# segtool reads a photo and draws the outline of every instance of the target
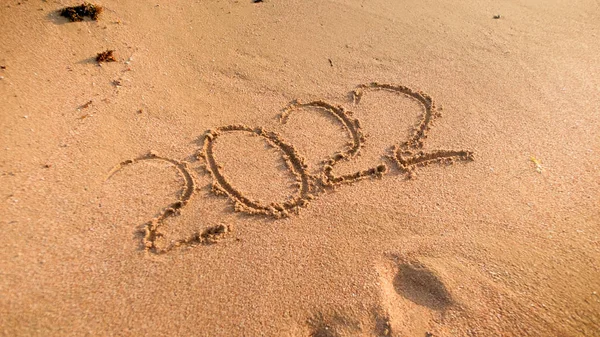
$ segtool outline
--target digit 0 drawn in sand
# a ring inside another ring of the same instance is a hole
[[[243,125],[228,125],[214,130],[210,130],[205,134],[202,152],[197,155],[206,161],[206,168],[211,175],[213,179],[212,191],[216,194],[226,194],[234,203],[236,211],[243,212],[250,214],[260,214],[273,216],[278,218],[286,216],[291,212],[298,212],[299,208],[307,205],[309,200],[313,198],[314,185],[306,169],[307,167],[303,158],[299,155],[294,147],[283,140],[279,134],[259,128],[253,128]],[[251,134],[262,137],[271,145],[280,149],[287,167],[296,177],[296,181],[298,185],[298,190],[296,195],[292,196],[291,200],[280,203],[275,202],[265,205],[247,198],[234,187],[223,175],[220,167],[215,158],[213,149],[215,140],[224,133],[229,133],[231,132],[242,132]]]
[[[323,111],[338,121],[350,139],[345,148],[322,160],[319,172],[311,174],[304,159],[293,145],[289,143],[278,133],[259,127],[251,127],[244,125],[229,125],[209,130],[203,135],[202,146],[196,155],[197,159],[204,161],[203,167],[210,175],[212,179],[211,191],[216,195],[224,195],[233,203],[235,212],[281,218],[297,212],[325,190],[371,177],[380,179],[391,171],[386,164],[376,164],[369,168],[348,174],[335,175],[335,165],[343,161],[351,161],[359,155],[366,139],[358,119],[352,118],[352,112],[341,106],[337,106],[320,100],[304,103],[296,100],[284,109],[280,117],[280,122],[285,125],[296,110],[309,108]],[[274,148],[279,150],[286,165],[295,178],[296,192],[285,201],[266,203],[251,199],[232,184],[223,173],[223,169],[215,157],[214,150],[215,140],[221,136],[229,133],[243,133],[262,138]],[[409,139],[398,144],[391,140],[392,153],[387,155],[397,166],[397,171],[411,178],[416,167],[424,166],[434,163],[452,163],[456,161],[473,161],[473,152],[465,150],[434,150],[426,153],[422,149],[433,119],[441,116],[430,95],[402,86],[373,83],[358,86],[351,94],[355,104],[359,104],[364,94],[370,91],[383,90],[402,94],[420,103],[424,108],[424,112]],[[157,246],[157,238],[164,236],[159,230],[167,218],[176,217],[192,197],[196,188],[195,178],[187,163],[163,157],[152,153],[138,158],[124,161],[111,170],[108,179],[115,173],[127,166],[146,160],[158,160],[170,163],[176,167],[184,179],[183,190],[178,200],[168,206],[156,217],[144,225],[143,245],[148,252],[157,253],[166,253],[178,247],[213,243],[230,232],[232,227],[223,225],[211,226],[202,233],[196,233],[186,238],[174,240],[164,247]]]
[[[322,161],[323,165],[322,172],[319,176],[312,175],[313,178],[319,181],[322,186],[331,186],[343,183],[353,182],[369,176],[375,176],[379,177],[388,171],[386,165],[379,165],[374,168],[356,172],[352,174],[337,176],[332,173],[335,165],[339,162],[344,160],[349,161],[357,155],[364,144],[365,138],[358,120],[352,118],[347,110],[340,106],[335,106],[323,101],[314,101],[306,103],[302,103],[298,101],[295,101],[283,110],[280,119],[282,125],[286,123],[294,111],[305,108],[315,108],[327,112],[336,118],[347,132],[352,141],[348,143],[347,148],[343,151],[337,152]]]

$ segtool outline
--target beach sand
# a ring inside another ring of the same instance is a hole
[[[331,0],[282,1],[278,0],[140,1],[102,0],[103,11],[97,21],[70,22],[57,14],[61,8],[79,4],[71,1],[5,0],[0,6],[0,225],[0,336],[600,336],[600,14],[598,0],[569,1]],[[116,62],[96,63],[96,54],[113,49]]]

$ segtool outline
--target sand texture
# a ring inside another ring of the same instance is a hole
[[[64,0],[2,0],[0,6],[0,336],[271,336],[310,337],[600,336],[600,2],[594,0],[559,1],[343,0],[182,0],[130,1],[104,0],[93,5]]]

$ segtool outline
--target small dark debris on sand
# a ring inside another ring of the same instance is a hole
[[[116,60],[116,58],[114,56],[114,50],[107,50],[103,52],[97,54],[96,60],[98,63],[107,62],[115,62]]]
[[[89,16],[93,20],[97,21],[100,14],[102,13],[103,9],[101,6],[84,2],[82,5],[64,8],[60,10],[60,15],[67,18],[73,22],[83,21],[85,16]]]
[[[5,70],[6,68],[6,66],[2,65],[0,65],[0,69]]]
[[[89,107],[93,102],[94,101],[90,100],[89,101],[79,107],[79,109],[85,109]]]
[[[499,14],[495,15],[492,17],[495,19],[500,19],[501,17],[501,15]]]
[[[253,3],[259,3],[263,2],[263,0],[253,0]]]

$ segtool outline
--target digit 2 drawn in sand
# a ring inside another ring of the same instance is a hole
[[[280,117],[280,122],[285,124],[296,110],[306,108],[320,110],[330,115],[342,126],[350,140],[344,149],[323,160],[319,172],[311,174],[304,159],[298,151],[279,134],[260,127],[253,128],[245,125],[230,125],[208,130],[203,137],[203,145],[195,157],[204,162],[204,167],[212,178],[212,192],[217,195],[226,195],[233,203],[236,212],[280,218],[298,212],[322,192],[340,185],[356,182],[369,177],[380,178],[391,172],[386,164],[380,164],[367,169],[344,175],[335,175],[335,165],[341,161],[350,161],[358,155],[366,139],[358,119],[352,118],[352,113],[341,106],[333,105],[323,101],[314,101],[306,103],[295,101],[284,109]],[[243,194],[223,175],[221,167],[214,155],[214,142],[220,136],[228,133],[244,133],[263,138],[269,144],[280,151],[288,169],[292,172],[296,180],[297,191],[289,200],[265,204],[251,199]],[[371,91],[387,91],[406,96],[423,106],[424,112],[408,140],[396,144],[387,156],[397,167],[397,171],[411,179],[416,167],[437,163],[451,164],[455,161],[473,161],[473,152],[464,150],[436,150],[425,153],[422,149],[433,119],[441,116],[430,95],[401,86],[373,83],[358,86],[351,94],[354,103],[359,104],[362,96]],[[179,246],[191,246],[214,243],[231,231],[230,226],[220,225],[210,227],[201,233],[195,233],[189,237],[173,241],[165,247],[158,247],[156,239],[162,236],[160,229],[166,219],[180,214],[182,208],[187,205],[197,189],[193,172],[186,162],[162,157],[153,152],[141,157],[124,161],[111,170],[109,177],[126,166],[145,160],[157,160],[166,162],[175,166],[184,179],[184,184],[180,197],[157,216],[144,225],[143,245],[148,252],[160,254],[168,252]]]

